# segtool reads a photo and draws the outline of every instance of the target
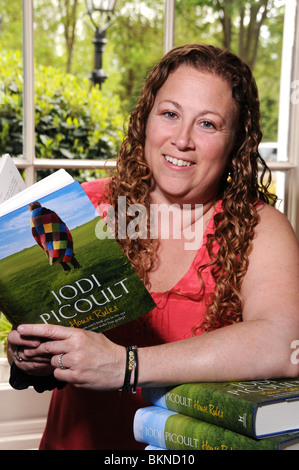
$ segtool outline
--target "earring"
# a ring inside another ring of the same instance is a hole
[[[232,181],[231,173],[229,171],[227,178],[227,180],[226,180],[229,185]]]

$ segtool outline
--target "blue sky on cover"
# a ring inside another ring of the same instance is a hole
[[[58,215],[66,224],[70,230],[86,223],[96,217],[96,212],[90,201],[81,187],[79,183],[75,182],[66,187],[38,200],[42,206],[55,211]],[[0,218],[0,260],[17,252],[30,247],[36,244],[31,232],[30,219],[31,213],[28,209],[28,204],[25,206],[6,215]]]

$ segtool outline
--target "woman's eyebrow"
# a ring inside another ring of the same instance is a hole
[[[214,115],[220,118],[223,122],[224,123],[226,123],[226,121],[224,117],[219,113],[217,111],[206,109],[202,110],[198,113],[199,118],[205,115],[210,114]],[[166,100],[162,100],[159,104],[167,104],[167,103],[171,104],[177,108],[177,109],[182,110],[183,108],[178,102],[168,99],[164,99]]]
[[[159,105],[164,104],[171,104],[175,106],[177,108],[181,110],[182,108],[182,106],[178,103],[175,101],[168,99],[166,99],[159,102]]]
[[[223,122],[224,124],[226,121],[225,119],[219,112],[207,109],[204,110],[200,111],[199,116],[203,116],[209,114],[215,115],[216,116],[220,118]]]

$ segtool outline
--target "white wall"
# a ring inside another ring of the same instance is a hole
[[[51,392],[38,393],[32,388],[24,390],[18,391],[11,388],[7,381],[7,376],[8,368],[5,363],[5,360],[0,361],[0,381],[3,380],[0,384],[0,450],[22,450],[37,449],[45,426]]]

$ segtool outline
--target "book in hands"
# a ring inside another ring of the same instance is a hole
[[[156,305],[142,282],[82,188],[65,170],[59,170],[41,181],[27,188],[0,205],[0,309],[7,317],[14,327],[24,323],[48,323],[71,327],[77,327],[97,332],[105,331],[128,322],[152,310]]]
[[[142,388],[142,394],[145,401],[154,405],[222,427],[253,438],[262,438],[283,433],[289,433],[299,431],[299,379],[274,379],[270,380],[257,380],[237,382],[226,382],[188,383],[172,387]]]
[[[170,450],[187,450],[191,451],[206,450],[299,450],[299,433],[270,437],[258,440],[216,425],[153,405],[143,408],[138,409],[135,414],[133,428],[136,441],[145,443],[147,446]]]

